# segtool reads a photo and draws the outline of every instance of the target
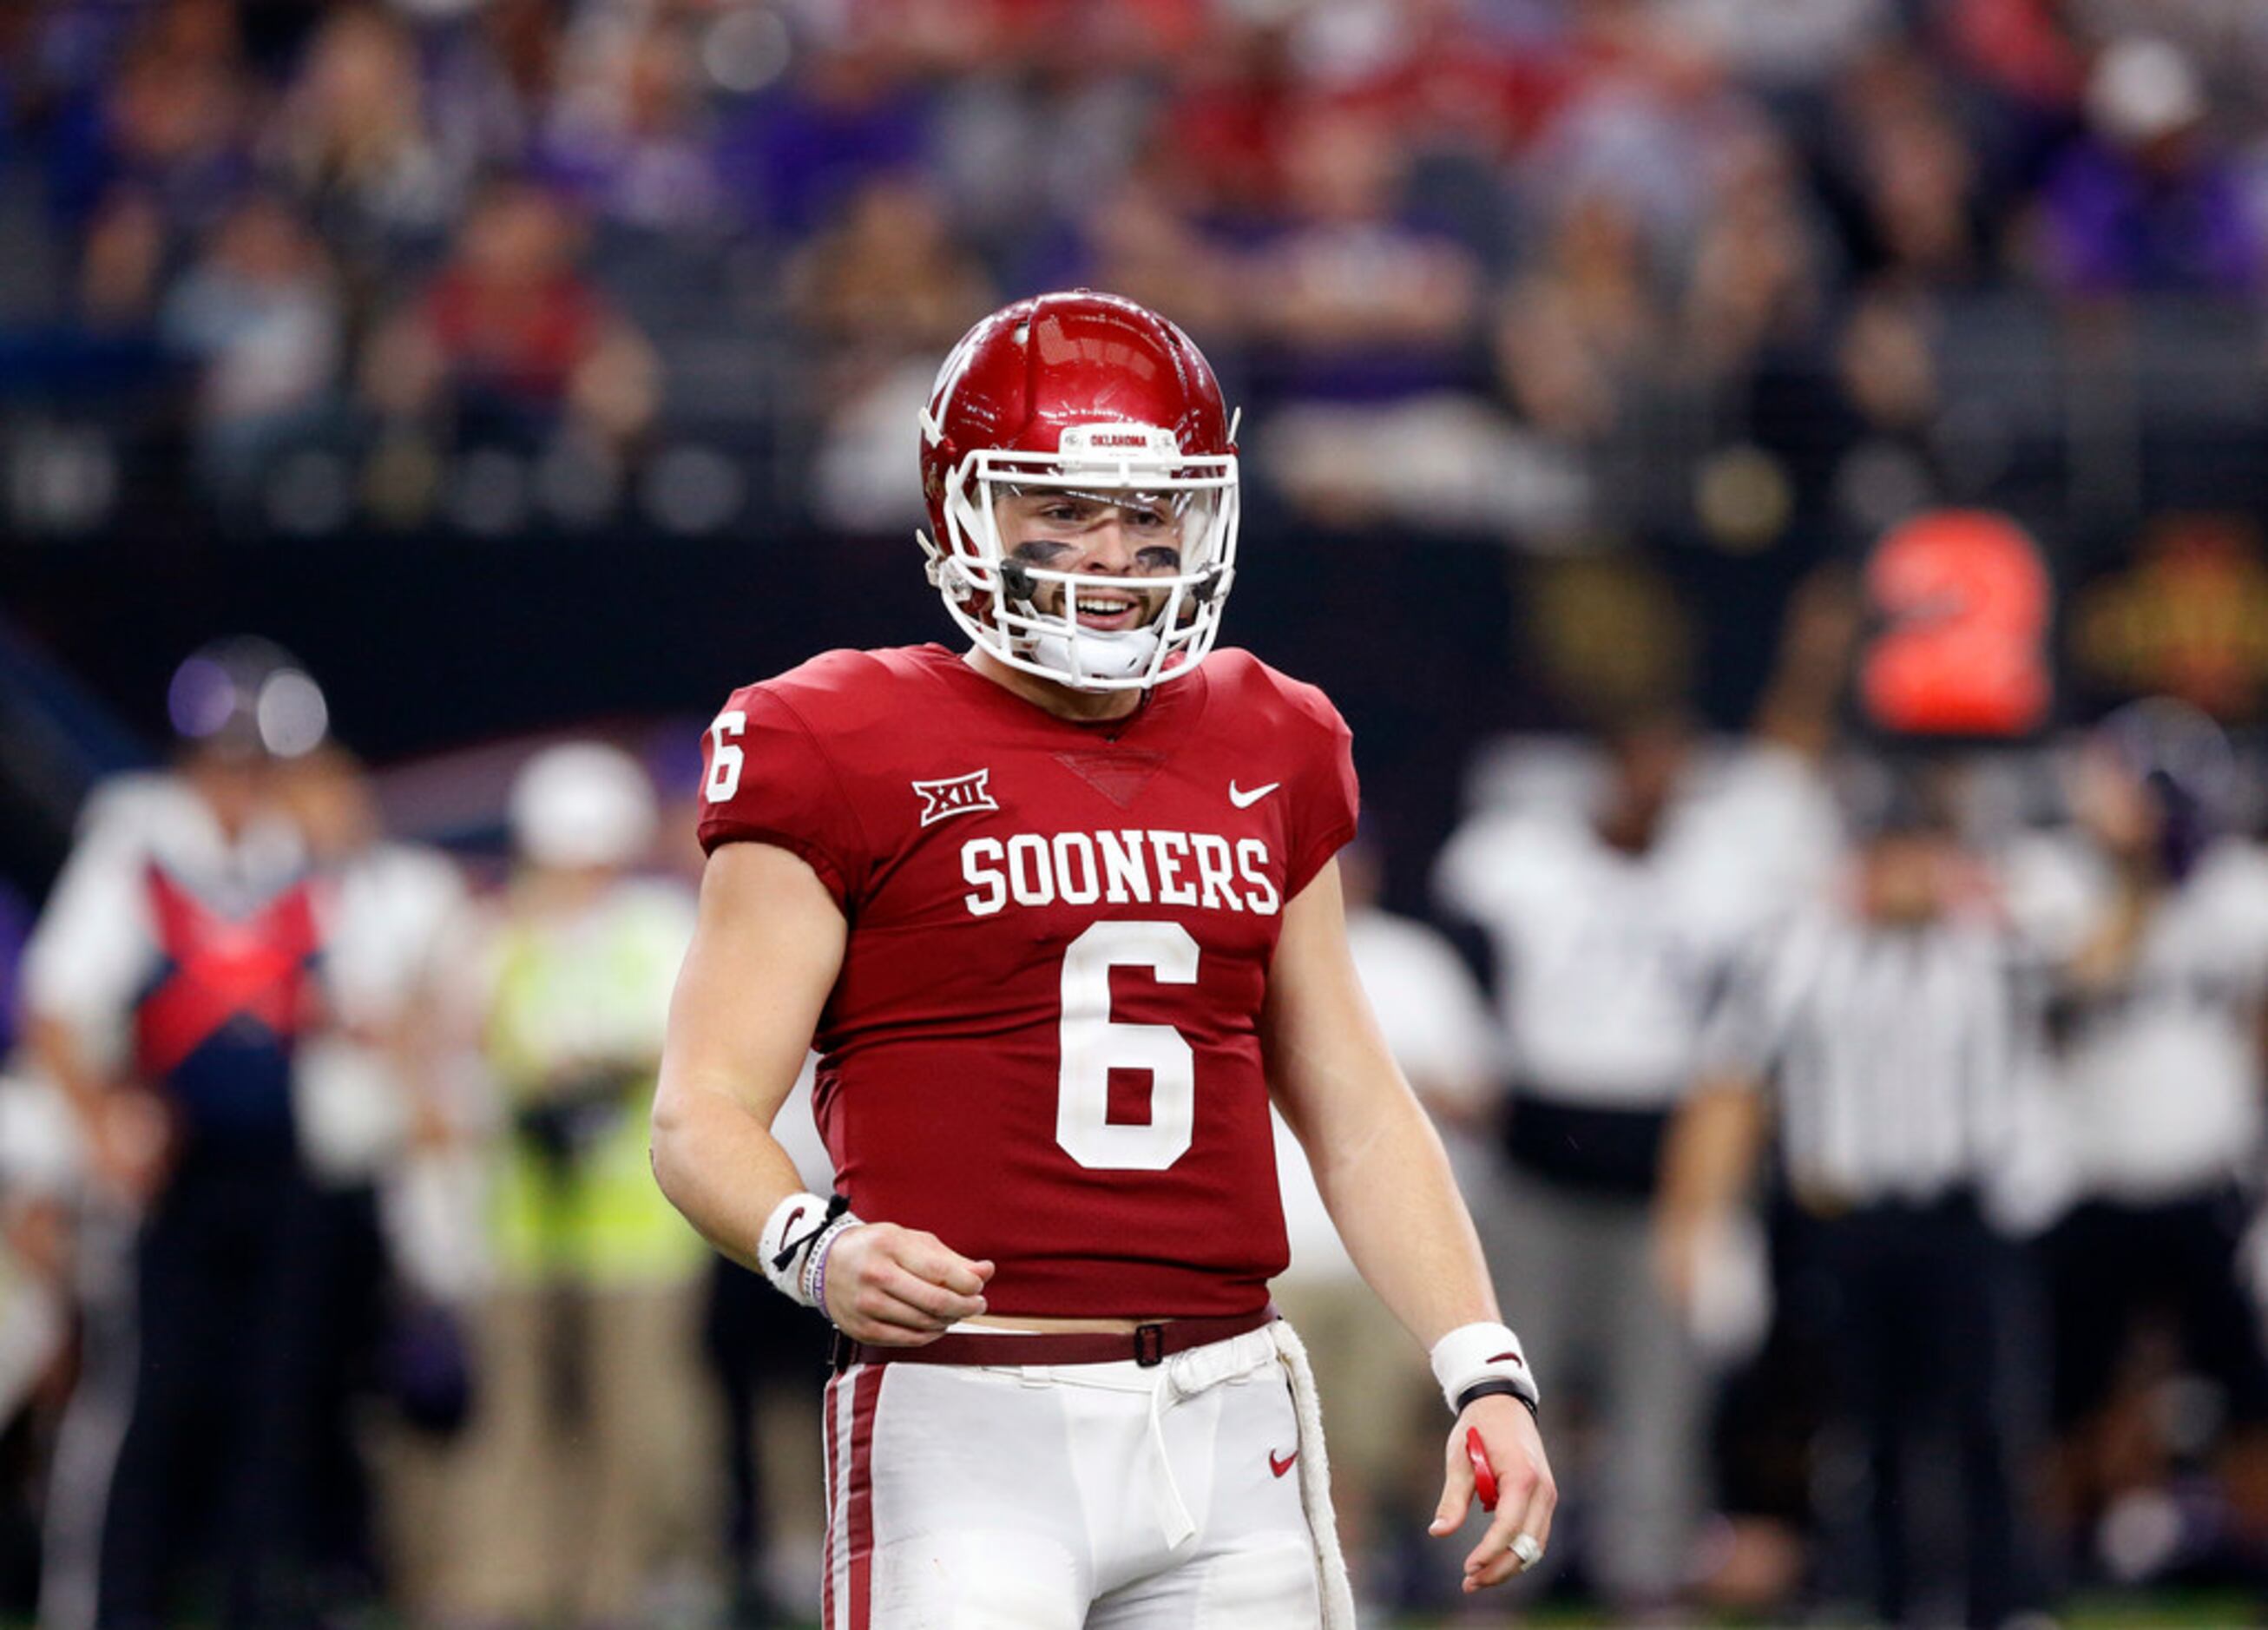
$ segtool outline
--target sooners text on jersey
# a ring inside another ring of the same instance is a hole
[[[987,1299],[995,1312],[1028,1316],[1196,1316],[1254,1309],[1286,1258],[1260,1049],[1259,1016],[1283,910],[1353,831],[1357,798],[1346,729],[1322,695],[1233,650],[1152,693],[1134,718],[1099,726],[1056,719],[935,646],[829,654],[734,695],[709,732],[703,843],[772,842],[805,858],[836,897],[851,926],[843,968],[821,1020],[817,1114],[843,1190],[860,1215],[931,1230],[961,1253],[999,1264]]]

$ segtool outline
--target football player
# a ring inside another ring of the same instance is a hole
[[[2072,1521],[2088,1517],[2132,1479],[2132,1433],[2117,1405],[2136,1335],[2156,1321],[2169,1327],[2183,1364],[2217,1383],[2225,1419],[2214,1458],[2242,1546],[2268,1554],[2268,1348],[2239,1266],[2264,1141],[2262,1104],[2264,1016],[2268,1016],[2268,859],[2253,842],[2224,830],[2240,767],[2221,727],[2187,704],[2156,697],[2122,707],[2093,733],[2072,765],[2073,828],[2031,837],[2008,858],[2011,908],[2054,968],[2058,1085],[2077,1194],[2047,1240],[2058,1365],[2053,1392],[2060,1502]]]
[[[1287,1259],[1268,1115],[1271,1097],[1301,1140],[1331,1213],[1365,1275],[1424,1345],[1454,1415],[1434,1533],[1454,1530],[1478,1492],[1494,1513],[1463,1564],[1467,1590],[1498,1583],[1541,1557],[1557,1496],[1533,1416],[1537,1394],[1432,1130],[1388,1054],[1351,966],[1334,852],[1353,834],[1357,797],[1346,728],[1322,694],[1214,641],[1234,573],[1238,494],[1233,431],[1211,366],[1177,327],[1129,300],[1081,291],[1017,302],[979,322],[947,357],[920,421],[931,578],[969,645],[831,653],[734,695],[708,731],[700,926],[676,988],[654,1119],[653,1159],[661,1186],[710,1240],[835,1323],[838,1364],[825,1402],[830,1506],[823,1616],[830,1630],[943,1625],[1351,1626],[1310,1380],[1299,1343],[1270,1308],[1266,1283]],[[823,1055],[814,1098],[838,1192],[806,1194],[770,1127],[809,1045]]]

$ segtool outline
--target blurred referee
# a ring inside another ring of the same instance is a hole
[[[1824,1512],[1828,1592],[1838,1596],[1868,1578],[1874,1618],[1896,1625],[1932,1614],[1920,1591],[1955,1575],[1955,1561],[1908,1532],[1908,1458],[1928,1427],[1949,1413],[1955,1438],[1966,1546],[1966,1623],[2002,1626],[2038,1604],[2019,1467],[2031,1436],[2021,1425],[2030,1394],[2020,1355],[2028,1294],[2020,1251],[2005,1229],[2035,1048],[2004,930],[1970,902],[1969,867],[1939,808],[1912,787],[1900,787],[1863,837],[1849,883],[1775,933],[1743,967],[1704,1043],[1705,1075],[1670,1132],[1660,1202],[1660,1265],[1674,1294],[1690,1296],[1694,1266],[1745,1196],[1772,1124],[1782,1175],[1803,1222],[1803,1250],[1832,1293],[1829,1332],[1839,1416],[1860,1449],[1869,1488],[1863,1511]]]
[[[294,1060],[329,1025],[320,984],[324,924],[302,835],[279,794],[284,765],[319,746],[328,718],[320,690],[289,654],[259,639],[230,639],[202,648],[178,668],[167,698],[180,747],[173,771],[120,776],[97,787],[26,955],[26,1051],[72,1110],[87,1169],[89,1233],[132,1232],[130,1283],[91,1309],[89,1350],[55,1455],[40,1619],[49,1630],[159,1630],[185,1622],[180,1602],[217,1583],[220,1623],[230,1629],[313,1623],[308,1552],[312,1452],[324,1379],[329,1219],[299,1144]]]

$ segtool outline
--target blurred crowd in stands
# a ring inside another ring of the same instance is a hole
[[[1927,489],[1960,498],[2022,461],[2024,401],[1949,402],[1940,374],[2029,343],[2005,302],[2060,314],[2140,297],[2241,299],[2268,277],[2268,23],[2231,0],[43,0],[0,15],[0,392],[15,440],[76,471],[30,507],[65,530],[125,462],[140,481],[162,451],[240,524],[329,531],[359,513],[504,531],[532,514],[574,526],[609,517],[662,454],[681,453],[647,507],[694,530],[737,513],[744,465],[796,472],[764,497],[838,527],[892,531],[917,511],[897,435],[943,344],[1001,298],[1048,285],[1108,286],[1175,314],[1221,362],[1256,423],[1256,474],[1300,507],[1339,520],[1405,520],[1549,541],[1687,501],[1692,460],[1734,446],[1696,500],[1704,528],[1756,544],[1793,525],[1875,524]]]

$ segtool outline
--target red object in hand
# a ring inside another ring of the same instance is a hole
[[[1486,1449],[1476,1427],[1468,1427],[1465,1448],[1474,1472],[1476,1494],[1484,1510],[1492,1512],[1497,1505],[1499,1493],[1498,1480]]]

